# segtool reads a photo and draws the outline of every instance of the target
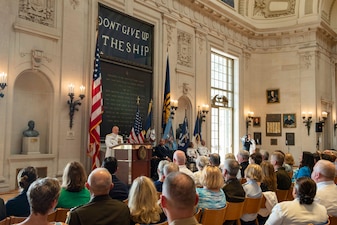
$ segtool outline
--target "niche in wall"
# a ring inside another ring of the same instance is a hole
[[[21,154],[22,148],[22,132],[28,128],[28,120],[35,120],[35,130],[39,131],[40,143],[40,151],[43,155],[49,153],[50,145],[49,137],[51,126],[51,121],[53,105],[53,88],[46,75],[39,71],[35,70],[27,70],[20,73],[14,83],[13,98],[12,123],[11,146],[10,148],[11,154]]]

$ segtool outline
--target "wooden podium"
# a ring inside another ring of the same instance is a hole
[[[133,180],[139,176],[143,175],[149,177],[150,177],[150,171],[152,152],[152,146],[147,144],[121,144],[108,149],[108,151],[111,151],[111,156],[114,156],[118,161],[118,169],[116,174],[118,178],[126,184],[131,185]]]

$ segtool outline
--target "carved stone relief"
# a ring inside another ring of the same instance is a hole
[[[263,18],[277,17],[290,15],[294,15],[295,13],[296,0],[276,0],[278,1],[272,0],[255,0],[253,15],[257,17],[265,17]],[[276,6],[277,5],[279,7],[274,7],[274,5]]]
[[[43,25],[50,27],[55,27],[55,0],[20,0],[19,3],[19,12],[18,14],[19,18],[26,20]]]
[[[70,0],[70,4],[73,5],[73,9],[74,9],[79,6],[80,3],[79,0]]]
[[[188,67],[192,67],[192,35],[182,31],[178,31],[178,36],[177,41],[178,39],[177,60],[177,64],[182,65]]]

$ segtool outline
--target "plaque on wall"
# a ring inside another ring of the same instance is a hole
[[[281,114],[267,114],[266,117],[266,136],[281,136],[281,118]]]

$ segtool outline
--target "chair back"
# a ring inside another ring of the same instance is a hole
[[[259,210],[261,205],[261,200],[262,202],[263,197],[257,198],[252,198],[246,197],[244,202],[243,213],[244,214],[254,214],[258,213]]]
[[[266,199],[264,195],[262,195],[262,198],[260,204],[260,210],[262,208],[266,208]]]
[[[201,220],[201,224],[204,225],[222,225],[224,221],[224,217],[226,212],[226,207],[224,207],[220,209],[206,209],[208,208],[203,209]]]
[[[246,178],[241,178],[240,183],[243,184],[247,182]]]
[[[23,222],[27,217],[22,217],[10,216],[10,224],[14,224]]]
[[[198,210],[194,215],[196,219],[198,222],[199,224],[200,222],[202,213],[202,209],[200,207]]]
[[[330,225],[337,225],[337,217],[333,216],[329,216]]]
[[[57,208],[56,211],[55,222],[62,222],[64,223],[66,221],[68,213],[70,209],[62,208]]]
[[[287,201],[291,201],[294,200],[293,194],[291,193],[293,193],[294,183],[292,183],[288,191],[287,198],[286,199]]]
[[[278,201],[279,202],[286,201],[288,195],[288,191],[290,190],[283,190],[277,189],[276,192],[277,197]]]
[[[225,215],[224,220],[224,221],[229,220],[235,220],[237,225],[241,225],[240,219],[243,213],[244,202],[227,202],[226,204],[227,206]]]
[[[56,210],[52,212],[53,213],[48,214],[48,219],[47,217],[48,222],[54,222],[56,217]]]
[[[6,217],[6,218],[0,221],[0,225],[10,225],[10,217]]]

